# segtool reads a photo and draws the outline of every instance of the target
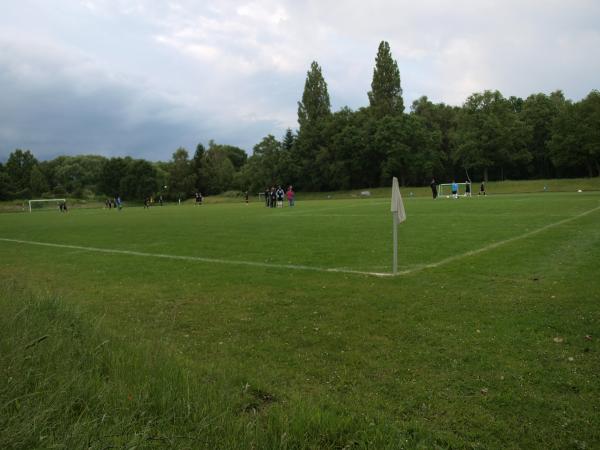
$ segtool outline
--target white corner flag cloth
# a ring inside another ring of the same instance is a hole
[[[400,193],[398,179],[395,177],[393,177],[392,193],[391,202],[391,212],[395,214],[397,218],[398,224],[406,220],[406,215],[404,207],[402,198]]]

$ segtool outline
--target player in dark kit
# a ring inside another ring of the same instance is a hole
[[[283,208],[283,204],[284,194],[285,194],[283,190],[279,184],[277,191],[276,189],[277,207],[279,208]]]
[[[433,199],[436,199],[438,195],[437,184],[435,178],[433,178],[430,184],[431,189],[432,193]]]
[[[480,189],[478,195],[484,195],[485,197],[486,193],[485,186],[485,182],[482,182],[480,186]]]

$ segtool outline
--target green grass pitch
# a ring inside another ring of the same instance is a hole
[[[157,365],[185,375],[184,381],[145,384],[124,372],[96,381],[117,398],[120,384],[135,405],[106,414],[97,400],[88,400],[82,412],[65,414],[45,435],[53,443],[94,446],[165,443],[177,448],[588,448],[600,447],[600,258],[600,194],[583,192],[496,196],[433,200],[423,197],[404,198],[408,221],[399,226],[399,276],[390,277],[392,221],[387,198],[301,201],[293,208],[268,209],[258,202],[196,206],[126,207],[121,211],[97,209],[0,215],[0,267],[4,350],[14,348],[9,333],[19,333],[18,304],[25,297],[57,296],[63,307],[75,308],[107,342],[108,354],[143,353],[139,371],[154,376],[142,360],[156,354]],[[9,419],[37,407],[33,400],[19,410],[8,388],[0,398],[4,405],[5,446],[20,442],[19,424]],[[198,390],[196,420],[170,410],[168,404],[179,404],[183,384]],[[37,335],[50,337],[31,348],[41,352],[54,336],[41,321],[35,325]],[[8,378],[12,363],[0,360]],[[128,362],[108,358],[114,368]],[[112,417],[104,426],[102,413]],[[165,381],[172,375],[158,371]]]

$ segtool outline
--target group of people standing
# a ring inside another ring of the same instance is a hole
[[[121,210],[122,208],[122,202],[120,196],[117,196],[111,199],[110,198],[106,199],[105,203],[105,207],[108,209],[112,209],[113,208]]]
[[[438,184],[435,178],[432,178],[430,185],[431,190],[433,199],[436,199],[438,196]],[[458,198],[458,194],[459,190],[458,185],[454,179],[451,184],[451,192],[454,199]],[[464,184],[465,184],[465,190],[464,197],[471,197],[471,180],[467,180]],[[480,189],[478,195],[486,195],[485,182],[481,182]]]
[[[283,189],[280,184],[276,189],[273,185],[270,189],[267,187],[264,192],[265,202],[265,206],[272,208],[278,207],[279,208],[283,208],[284,198],[287,199],[289,207],[293,207],[295,203],[295,193],[292,186],[290,185],[285,193]]]
[[[145,197],[144,200],[144,209],[148,209],[153,205],[155,201],[153,197],[151,196],[149,197]],[[161,194],[158,199],[158,202],[160,206],[163,206],[163,198]]]

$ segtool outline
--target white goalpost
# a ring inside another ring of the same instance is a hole
[[[61,198],[56,198],[52,199],[32,199],[28,201],[29,210],[30,214],[35,208],[31,206],[34,205],[39,205],[43,206],[44,203],[55,203],[53,204],[58,205],[61,203],[65,203],[67,199]]]
[[[472,183],[456,183],[458,186],[458,190],[457,194],[465,196],[471,196],[472,190]],[[451,195],[452,183],[445,183],[437,185],[438,191],[438,196]],[[470,188],[467,193],[467,184]]]

